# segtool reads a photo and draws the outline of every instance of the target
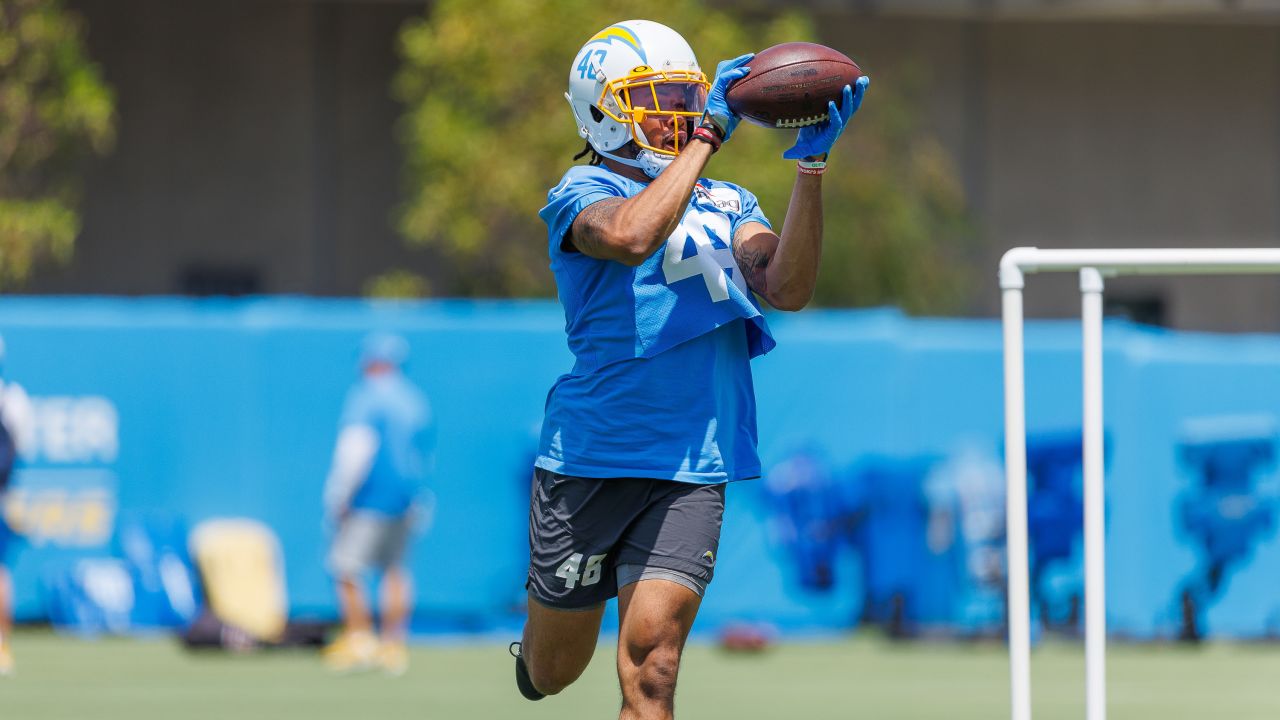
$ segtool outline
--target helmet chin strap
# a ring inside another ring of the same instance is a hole
[[[648,176],[652,179],[656,179],[660,173],[668,167],[674,160],[675,156],[662,154],[646,149],[639,152],[637,158],[640,164],[640,169]]]
[[[675,158],[675,156],[661,154],[647,149],[640,150],[635,158],[625,158],[596,148],[596,152],[602,156],[628,166],[638,168],[652,179],[656,179],[660,173],[668,167]]]

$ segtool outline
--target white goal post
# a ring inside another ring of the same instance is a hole
[[[1086,720],[1106,720],[1105,672],[1105,570],[1104,551],[1102,329],[1104,277],[1134,274],[1159,275],[1192,274],[1255,274],[1280,273],[1280,248],[1194,249],[1114,249],[1044,250],[1032,247],[1009,249],[1000,262],[1004,356],[1008,638],[1010,657],[1012,720],[1031,720],[1030,657],[1030,619],[1023,321],[1023,290],[1027,273],[1078,271],[1082,297],[1083,437],[1086,699]]]

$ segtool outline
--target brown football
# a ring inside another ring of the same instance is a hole
[[[794,128],[819,123],[827,118],[830,100],[840,105],[844,86],[852,84],[863,74],[857,65],[844,54],[823,45],[804,42],[788,42],[759,51],[748,64],[749,74],[732,84],[727,93],[727,100],[731,109],[741,117],[758,125],[777,128]]]

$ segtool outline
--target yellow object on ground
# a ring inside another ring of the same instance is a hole
[[[383,671],[393,676],[401,676],[407,672],[409,664],[409,654],[406,644],[402,641],[395,641],[391,642],[383,642],[378,651],[377,662]]]
[[[0,640],[0,677],[12,677],[16,672],[16,665],[11,651],[7,642]]]
[[[191,534],[190,543],[192,556],[199,570],[212,611],[223,622],[245,631],[259,641],[274,642],[281,638],[286,627],[288,606],[284,580],[284,569],[279,540],[273,531],[261,522],[247,518],[210,519],[199,524]]]
[[[379,664],[380,650],[377,638],[368,632],[345,632],[332,643],[324,648],[322,652],[323,661],[328,668],[337,672],[348,672],[372,669]]]

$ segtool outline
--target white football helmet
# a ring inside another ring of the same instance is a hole
[[[702,116],[710,85],[688,43],[675,31],[661,24],[644,20],[630,20],[609,26],[592,37],[577,54],[569,73],[569,89],[566,95],[578,125],[579,133],[600,156],[643,170],[651,179],[665,169],[688,141],[692,128],[687,126]],[[660,132],[664,137],[648,137],[640,125],[644,120],[654,116],[673,118]],[[635,159],[621,157],[614,152],[629,142],[636,143],[638,150]]]

